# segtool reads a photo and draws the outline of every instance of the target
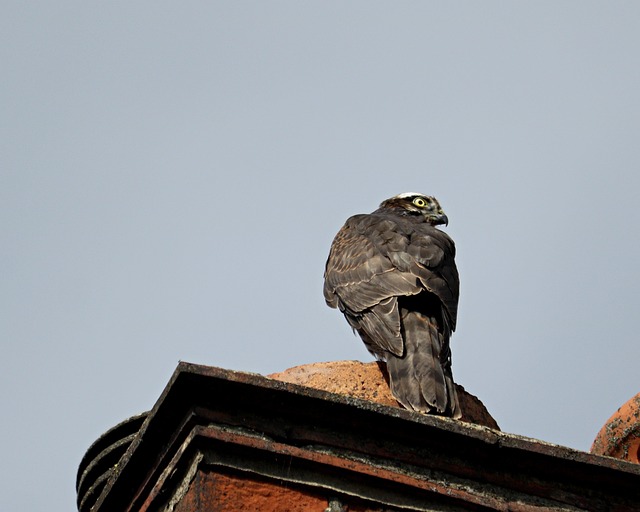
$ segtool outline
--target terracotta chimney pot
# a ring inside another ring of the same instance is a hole
[[[640,392],[618,409],[609,419],[602,428],[596,437],[591,448],[591,453],[598,455],[603,455],[621,459],[636,463],[640,463]]]

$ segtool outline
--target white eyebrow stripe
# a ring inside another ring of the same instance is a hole
[[[397,198],[401,198],[399,199],[415,196],[420,196],[425,197],[426,195],[421,193],[413,192],[407,192],[399,194],[393,197]]]

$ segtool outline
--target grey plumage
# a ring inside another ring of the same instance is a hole
[[[455,330],[459,289],[459,280],[455,260],[455,245],[449,236],[435,226],[449,222],[436,199],[422,194],[407,193],[385,200],[375,212],[350,217],[334,239],[325,269],[324,296],[328,305],[339,309],[364,342],[368,350],[378,358],[387,362],[392,394],[404,407],[421,412],[457,417],[461,415],[451,371],[450,334]]]

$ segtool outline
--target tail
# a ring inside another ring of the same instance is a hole
[[[405,349],[402,358],[391,354],[387,355],[387,366],[392,394],[405,408],[425,413],[436,414],[456,418],[461,418],[461,412],[451,370],[451,355],[449,345],[449,328],[439,329],[436,319],[417,311],[412,311],[402,308],[401,312]]]

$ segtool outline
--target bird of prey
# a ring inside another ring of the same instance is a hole
[[[402,193],[382,202],[379,208],[370,214],[361,214],[350,217],[334,239],[326,265],[324,277],[324,296],[328,305],[341,311],[352,328],[359,334],[368,350],[380,360],[386,361],[392,393],[398,402],[410,410],[459,418],[461,413],[451,371],[450,335],[455,330],[459,289],[459,279],[455,261],[455,245],[451,238],[436,226],[449,223],[437,199],[418,193]]]

